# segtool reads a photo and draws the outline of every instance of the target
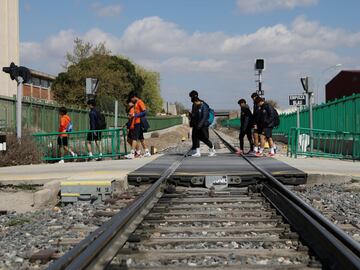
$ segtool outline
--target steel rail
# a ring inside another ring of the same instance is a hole
[[[303,239],[320,259],[323,265],[330,269],[360,269],[360,244],[331,222],[315,209],[306,203],[299,197],[291,191],[271,174],[257,165],[244,155],[239,155],[243,158],[252,166],[262,174],[264,175],[267,181],[263,183],[263,188],[262,193],[270,202],[295,229]],[[215,129],[214,132],[231,152],[236,153],[236,148],[222,137]]]
[[[179,167],[186,155],[177,160],[161,174],[160,178],[135,200],[92,233],[75,246],[68,252],[49,266],[48,270],[59,270],[104,269],[127,240],[130,233],[135,229],[137,224],[141,222],[143,216],[148,212],[161,196],[161,190],[169,176],[173,174],[175,170]]]

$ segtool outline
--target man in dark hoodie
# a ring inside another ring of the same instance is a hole
[[[90,131],[87,135],[87,147],[90,159],[91,158],[93,158],[92,147],[92,142],[94,141],[99,153],[99,158],[98,156],[97,160],[101,160],[102,156],[102,152],[101,137],[102,136],[101,131],[96,131],[101,129],[99,126],[100,112],[96,107],[96,103],[94,99],[89,99],[91,100],[88,100],[87,104],[90,109],[89,115],[90,125],[89,129]]]
[[[195,149],[195,153],[191,156],[196,157],[201,157],[200,148],[200,141],[206,144],[209,148],[209,156],[215,156],[216,154],[213,144],[209,139],[209,111],[210,109],[208,104],[202,100],[197,97],[193,97],[192,102],[195,107],[191,117],[193,130],[193,141]]]
[[[255,92],[251,95],[251,99],[253,100],[253,116],[254,120],[253,127],[253,133],[254,151],[255,153],[259,151],[259,137],[258,126],[257,122],[259,117],[258,116],[259,107],[258,106],[255,102],[255,99],[260,96]]]
[[[252,130],[254,123],[254,119],[253,115],[250,110],[249,107],[246,103],[245,99],[240,99],[238,102],[241,108],[241,124],[239,137],[240,145],[240,152],[238,153],[244,153],[244,136],[246,135],[248,140],[250,144],[250,151],[248,152],[252,152],[254,147],[252,136]]]
[[[197,135],[196,131],[194,128],[194,123],[195,119],[194,118],[197,112],[197,108],[195,104],[193,102],[191,112],[189,112],[189,124],[192,129],[192,147],[191,149],[192,153],[190,154],[194,154],[196,151],[198,138],[196,137]],[[191,100],[194,98],[198,97],[198,93],[196,90],[192,90],[189,94],[190,100]]]
[[[263,156],[264,147],[266,140],[267,140],[269,144],[270,150],[269,156],[274,156],[275,154],[274,145],[272,137],[272,131],[276,124],[275,125],[276,120],[276,116],[275,109],[262,98],[258,96],[255,100],[255,102],[259,107],[257,124],[258,126],[258,131],[260,135],[260,148],[259,150],[256,154],[256,156]]]

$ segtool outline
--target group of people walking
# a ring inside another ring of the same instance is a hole
[[[276,149],[272,137],[272,132],[273,128],[279,125],[279,117],[275,108],[268,103],[255,92],[250,96],[253,101],[253,110],[251,111],[245,99],[240,99],[238,103],[241,109],[241,122],[239,138],[240,144],[239,154],[244,154],[244,138],[246,135],[250,145],[250,150],[246,153],[251,153],[257,156],[263,156],[266,142],[269,144],[269,156],[274,156]],[[151,154],[145,142],[144,133],[149,127],[146,117],[147,110],[143,101],[136,92],[132,91],[128,97],[128,104],[127,141],[131,148],[130,153],[124,158],[131,159],[143,156],[150,158]],[[209,127],[215,123],[214,118],[214,112],[206,102],[199,97],[199,93],[193,89],[189,94],[192,104],[192,109],[189,115],[190,127],[192,127],[192,141],[191,156],[196,157],[201,157],[200,141],[209,147],[209,157],[216,156],[214,145],[209,138]],[[95,100],[91,99],[87,103],[90,110],[89,115],[89,131],[87,135],[86,142],[89,158],[93,159],[92,146],[93,141],[98,152],[97,158],[99,161],[102,157],[102,151],[101,140],[102,134],[100,130],[106,129],[106,125],[105,118],[97,108]],[[68,132],[72,131],[72,123],[65,107],[59,108],[60,121],[59,130],[58,144],[60,156],[60,163],[64,163],[64,152],[68,152],[71,156],[76,157],[76,153],[68,146]],[[143,155],[140,149],[142,145],[144,152]]]
[[[239,138],[240,144],[240,148],[238,152],[240,154],[244,154],[244,139],[245,135],[246,135],[250,145],[250,149],[248,153],[252,153],[259,157],[264,155],[264,150],[266,142],[268,142],[270,151],[269,152],[269,156],[274,156],[275,154],[276,148],[272,138],[272,132],[273,128],[279,125],[279,117],[277,112],[275,108],[265,101],[265,99],[261,97],[256,93],[252,93],[251,98],[253,101],[253,109],[252,113],[245,99],[240,99],[238,103],[241,109],[241,114],[240,121],[241,121]]]
[[[147,157],[151,156],[150,152],[146,145],[144,137],[144,133],[149,127],[146,118],[147,109],[144,103],[136,92],[134,91],[129,93],[128,100],[129,108],[128,112],[127,133],[127,141],[132,149],[129,154],[124,157],[130,159],[142,156]],[[106,129],[106,121],[104,116],[97,107],[94,99],[89,99],[87,103],[89,110],[89,130],[86,137],[86,146],[89,159],[101,160],[103,156],[102,146],[101,142],[102,136],[102,130]],[[75,159],[77,155],[69,145],[69,136],[68,132],[72,132],[72,124],[70,116],[67,113],[67,109],[64,107],[59,107],[59,114],[60,118],[58,131],[61,132],[57,139],[60,159],[59,163],[64,163],[64,156],[65,152],[69,153]],[[94,150],[98,152],[95,159],[94,157],[92,144],[94,143],[95,147]],[[140,147],[141,145],[143,147],[144,153],[141,152]]]
[[[276,148],[272,138],[272,132],[273,128],[279,125],[279,117],[275,108],[266,102],[264,98],[260,97],[257,93],[252,93],[251,98],[253,101],[253,110],[252,112],[244,99],[240,99],[238,103],[241,109],[241,121],[239,137],[240,147],[238,154],[244,154],[244,138],[246,135],[250,145],[249,154],[253,154],[259,157],[264,156],[264,148],[267,141],[269,145],[269,156],[274,156],[275,154]],[[209,147],[209,156],[215,156],[216,154],[213,143],[209,140],[209,127],[211,124],[210,107],[206,102],[200,99],[197,91],[193,90],[189,94],[192,104],[192,109],[189,113],[190,127],[192,127],[192,151],[191,155],[194,157],[201,157],[200,146],[200,141]]]

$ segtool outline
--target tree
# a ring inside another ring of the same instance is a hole
[[[160,93],[160,77],[159,73],[148,71],[143,68],[132,63],[129,59],[119,56],[110,55],[111,52],[106,47],[104,43],[94,45],[77,38],[74,41],[74,48],[72,53],[67,53],[66,58],[67,62],[66,71],[59,74],[52,85],[55,100],[62,104],[66,105],[85,106],[86,97],[85,94],[85,82],[88,77],[99,79],[100,84],[96,94],[97,103],[101,105],[101,108],[107,111],[112,111],[113,105],[115,99],[119,100],[121,112],[124,112],[124,109],[127,105],[127,98],[130,91],[136,91],[144,100],[148,106],[150,112],[154,114],[162,110],[162,99]]]
[[[278,102],[274,100],[270,99],[265,101],[273,107],[276,108],[278,108]]]
[[[78,63],[69,66],[66,72],[60,73],[55,80],[52,87],[54,94],[54,98],[60,103],[70,105],[76,105],[80,106],[85,104],[85,82],[87,77],[97,78],[100,82],[96,97],[100,104],[102,99],[108,99],[108,97],[119,100],[125,108],[127,97],[130,91],[136,91],[141,94],[143,88],[144,82],[142,78],[136,74],[134,65],[129,60],[109,55],[95,54],[91,56],[83,59],[80,59]]]
[[[67,67],[70,65],[75,65],[79,63],[82,60],[94,55],[110,55],[111,51],[106,48],[105,43],[100,43],[94,46],[94,45],[89,42],[84,41],[79,38],[75,38],[73,51],[72,53],[68,52],[66,54],[66,63],[65,67]]]
[[[136,73],[141,77],[144,82],[142,94],[141,96],[145,103],[149,108],[150,114],[155,114],[159,112],[161,112],[163,104],[163,100],[161,96],[160,89],[160,74],[157,72],[150,71],[146,70],[138,65],[136,65]]]

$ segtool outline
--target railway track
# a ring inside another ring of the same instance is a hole
[[[186,157],[185,155],[170,166],[153,185],[148,188],[144,193],[59,259],[50,265],[49,269],[198,269],[318,269],[322,268],[335,269],[360,269],[360,251],[359,244],[301,200],[271,175],[251,162],[246,156],[241,156],[265,176],[261,184],[247,188],[234,188],[217,192],[213,190],[194,188],[175,188],[167,185],[166,181]],[[228,149],[234,153],[234,147],[218,133],[214,132]]]

